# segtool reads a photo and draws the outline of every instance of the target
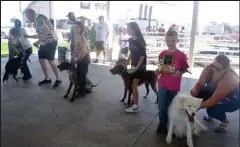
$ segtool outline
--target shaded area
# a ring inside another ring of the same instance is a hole
[[[42,72],[36,56],[31,56],[31,62],[29,65],[34,79],[24,83],[21,80],[18,84],[10,78],[9,83],[5,85],[1,83],[1,132],[2,147],[11,147],[15,146],[24,147],[112,147],[156,147],[163,146],[176,147],[185,146],[185,140],[178,139],[174,139],[172,145],[168,145],[164,142],[165,137],[160,137],[155,135],[158,119],[156,115],[158,110],[155,100],[154,94],[151,90],[148,99],[141,98],[145,95],[145,90],[144,86],[140,86],[140,102],[141,112],[137,114],[126,114],[124,111],[124,105],[118,101],[123,97],[123,86],[120,76],[112,76],[109,71],[110,66],[91,64],[89,70],[89,77],[94,84],[101,80],[100,85],[94,89],[92,93],[83,98],[78,98],[73,104],[63,98],[69,84],[67,72],[61,72],[63,83],[60,87],[55,90],[51,89],[51,85],[38,87],[37,82],[43,78]],[[196,143],[198,147],[209,147],[213,146],[230,147],[234,147],[239,146],[239,111],[228,115],[231,123],[226,134],[215,134],[212,129],[199,137]],[[185,77],[182,83],[182,92],[188,92],[197,80]],[[6,58],[1,58],[1,74],[3,75],[6,62]],[[219,124],[215,121],[211,123],[203,123],[210,128],[216,127]],[[205,113],[204,109],[198,112],[198,119],[201,119]],[[50,74],[53,80],[55,80],[52,72],[49,67]]]

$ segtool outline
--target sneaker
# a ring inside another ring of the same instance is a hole
[[[99,61],[99,59],[97,59],[92,63],[98,63]]]
[[[63,82],[60,80],[56,80],[52,87],[52,88],[56,88],[60,86],[59,85]]]
[[[129,113],[133,113],[140,112],[140,109],[137,105],[136,107],[132,106],[130,107],[125,109],[126,112]]]
[[[105,64],[107,63],[106,60],[103,60],[102,63]]]
[[[49,84],[52,82],[51,79],[46,80],[48,79],[44,79],[44,80],[39,82],[38,85]]]
[[[167,126],[164,124],[160,124],[160,122],[156,131],[156,134],[159,135],[166,135],[168,131],[167,130]]]
[[[22,80],[26,81],[32,78],[31,74],[30,76],[26,76],[28,77],[24,76],[23,75]]]

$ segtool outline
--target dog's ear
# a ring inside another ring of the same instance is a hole
[[[179,103],[182,107],[183,106],[186,100],[186,96],[183,94],[179,94]]]

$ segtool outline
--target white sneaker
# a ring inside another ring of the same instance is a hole
[[[140,112],[140,108],[138,106],[136,107],[132,106],[130,107],[125,109],[125,112],[130,113],[135,113]]]

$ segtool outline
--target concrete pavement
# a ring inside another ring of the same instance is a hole
[[[27,82],[21,82],[17,83],[10,78],[9,83],[5,85],[1,83],[1,147],[12,147],[16,146],[23,147],[160,147],[181,147],[185,147],[185,140],[174,139],[173,144],[169,145],[165,144],[164,137],[155,136],[155,132],[158,121],[157,113],[158,109],[156,104],[154,104],[155,98],[154,93],[151,91],[147,99],[141,98],[145,93],[144,85],[140,87],[140,104],[141,112],[137,114],[125,114],[124,107],[119,101],[123,95],[123,88],[120,76],[112,76],[109,71],[110,65],[90,64],[88,77],[95,83],[101,80],[100,85],[94,89],[93,93],[89,94],[84,98],[78,98],[73,104],[63,98],[68,86],[68,72],[61,72],[61,76],[63,81],[62,85],[58,88],[54,90],[47,86],[38,87],[37,82],[43,79],[43,75],[36,56],[31,56],[31,63],[29,63],[30,69],[34,78]],[[239,111],[228,114],[231,123],[226,134],[216,134],[212,129],[217,126],[218,122],[214,121],[211,123],[203,123],[211,129],[207,132],[203,133],[196,141],[196,147],[239,147]],[[182,92],[188,92],[197,80],[185,76],[182,83]],[[3,75],[6,62],[6,58],[1,58],[1,75]],[[206,111],[201,110],[196,117],[200,120]],[[52,72],[49,67],[52,79],[55,80]]]

